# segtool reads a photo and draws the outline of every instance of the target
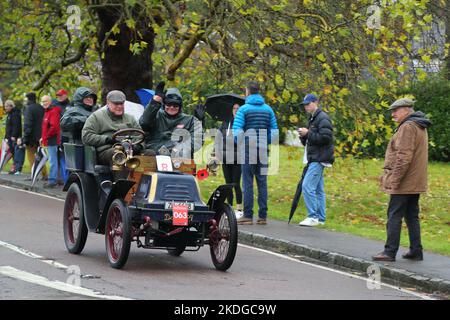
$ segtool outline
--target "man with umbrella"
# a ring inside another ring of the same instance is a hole
[[[307,218],[300,223],[300,226],[316,226],[320,224],[324,224],[326,219],[324,182],[323,177],[323,169],[331,166],[334,161],[333,128],[329,116],[319,108],[319,102],[317,97],[313,94],[307,94],[302,103],[306,111],[310,116],[307,128],[299,128],[298,131],[303,145],[305,146],[304,157],[303,161],[308,167],[303,180],[302,186],[305,203],[308,213]]]
[[[33,166],[35,159],[35,155],[39,145],[39,141],[41,137],[42,133],[42,123],[44,115],[44,108],[39,104],[35,102],[37,98],[35,92],[31,92],[26,94],[26,107],[24,111],[24,122],[23,143],[26,147],[26,152],[27,156],[30,166]],[[41,172],[44,181],[48,178],[46,167],[44,166]]]

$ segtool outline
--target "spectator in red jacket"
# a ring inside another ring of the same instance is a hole
[[[50,96],[43,96],[41,99],[41,103],[44,108],[45,112],[42,124],[42,133],[41,144],[45,147],[47,147],[49,157],[50,167],[50,171],[48,179],[48,183],[44,184],[44,188],[53,188],[57,186],[58,162],[58,147],[61,142],[60,115],[61,110],[60,107],[52,105],[52,101]]]

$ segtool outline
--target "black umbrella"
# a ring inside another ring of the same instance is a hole
[[[209,96],[206,100],[205,104],[206,108],[206,112],[215,120],[224,121],[228,121],[232,118],[233,106],[235,104],[241,105],[245,104],[245,98],[239,95],[235,94],[217,94],[215,95]]]
[[[47,160],[48,160],[48,156],[44,148],[39,146],[36,153],[35,158],[31,171],[31,176],[32,182],[31,186],[33,187],[40,173],[45,165]]]
[[[304,180],[304,178],[308,169],[309,163],[304,167],[301,178],[297,186],[297,189],[292,202],[291,209],[289,216],[288,224],[289,224],[298,205],[298,203],[300,199],[302,191],[302,184]]]

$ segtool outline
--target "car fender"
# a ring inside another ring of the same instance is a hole
[[[100,219],[98,226],[98,232],[104,233],[107,214],[110,204],[116,199],[124,199],[126,195],[131,188],[135,183],[134,181],[120,179],[113,184],[111,190],[108,195],[107,199],[103,208],[103,213]]]
[[[219,210],[221,206],[226,200],[231,193],[234,186],[234,184],[225,184],[218,187],[217,187],[210,197],[207,204],[210,210],[213,211],[217,212]]]
[[[88,174],[81,172],[72,172],[63,188],[63,191],[67,191],[69,187],[72,183],[78,183],[81,189],[83,198],[83,210],[87,227],[88,227],[89,231],[94,232],[97,230],[100,219],[100,214],[98,204],[99,203],[98,188],[97,183],[94,177]]]

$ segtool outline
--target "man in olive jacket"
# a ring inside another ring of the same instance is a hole
[[[118,142],[111,137],[118,130],[130,128],[141,129],[135,118],[132,116],[124,113],[124,105],[126,98],[124,93],[117,90],[113,90],[107,94],[107,108],[103,108],[91,114],[88,118],[82,130],[82,140],[83,144],[95,147],[98,155],[99,163],[106,165],[112,165],[112,157],[114,150],[113,145]],[[140,151],[138,146],[134,146],[133,150],[136,154]]]
[[[419,195],[427,191],[428,138],[427,129],[431,123],[422,112],[414,112],[413,107],[414,101],[404,97],[394,102],[390,108],[394,121],[398,123],[398,127],[390,141],[385,154],[384,173],[380,180],[380,186],[382,191],[390,195],[390,200],[388,209],[387,238],[384,251],[371,258],[376,261],[395,261],[395,257],[399,248],[402,220],[404,216],[408,228],[410,243],[410,251],[402,256],[404,259],[423,260],[423,255],[421,241],[419,215]]]

